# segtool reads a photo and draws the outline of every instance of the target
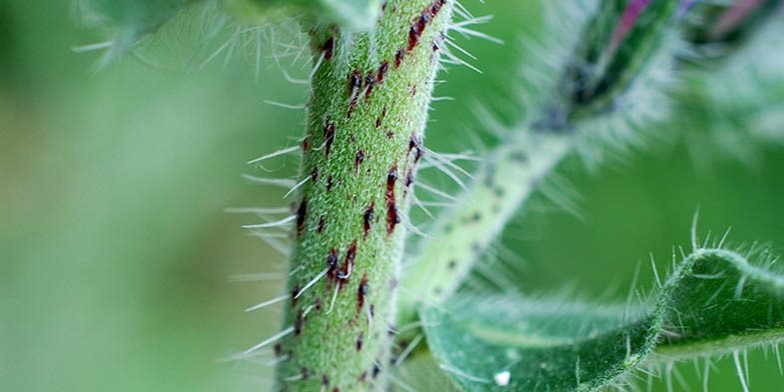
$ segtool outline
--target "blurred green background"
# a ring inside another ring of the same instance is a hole
[[[178,40],[186,41],[192,31],[184,27],[143,61],[131,56],[93,73],[99,53],[74,54],[72,47],[102,40],[102,32],[80,26],[68,1],[0,1],[0,391],[245,391],[270,389],[269,357],[245,363],[219,361],[273,334],[279,326],[277,309],[245,314],[243,308],[279,294],[283,281],[229,282],[232,275],[251,273],[285,273],[285,257],[239,228],[256,218],[224,213],[226,207],[285,206],[282,190],[250,184],[239,177],[243,173],[265,174],[244,162],[293,143],[302,134],[304,113],[265,104],[264,100],[303,104],[307,90],[284,79],[282,69],[300,77],[307,74],[301,63],[273,61],[271,43],[263,45],[258,79],[253,57],[237,55],[225,63],[222,56],[205,67],[180,66]],[[503,237],[504,256],[520,273],[516,284],[526,292],[538,293],[567,288],[583,297],[623,299],[639,265],[641,286],[651,287],[650,254],[663,270],[670,263],[673,246],[688,245],[691,216],[701,207],[700,231],[721,234],[731,225],[733,242],[771,241],[775,253],[784,254],[784,147],[759,144],[756,168],[707,150],[708,164],[697,165],[683,142],[657,143],[586,172],[578,158],[563,163],[558,173],[569,185],[555,186],[577,206],[577,214],[567,212],[539,193]],[[503,45],[459,38],[459,43],[479,59],[473,62],[484,74],[457,66],[444,73],[436,95],[456,98],[435,103],[426,143],[436,151],[457,151],[473,146],[458,141],[482,136],[483,119],[473,113],[478,101],[491,108],[503,124],[518,118],[522,109],[514,98],[519,64],[527,55],[518,44],[524,31],[534,31],[541,21],[534,1],[469,2],[465,5],[475,13],[496,15],[482,30],[507,42]],[[755,350],[749,353],[750,383],[753,391],[780,391],[784,381],[774,358]],[[740,391],[732,361],[720,360],[710,376],[710,391]],[[685,385],[673,380],[674,390],[699,390],[702,384],[690,363],[680,367]],[[268,167],[278,176],[294,175],[298,162],[283,159]],[[654,390],[666,390],[666,382],[656,382]]]

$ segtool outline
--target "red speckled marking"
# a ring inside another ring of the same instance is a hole
[[[364,239],[367,239],[368,234],[374,219],[374,212],[375,202],[370,202],[372,203],[368,206],[363,215],[363,235]]]
[[[388,172],[387,181],[386,197],[387,209],[387,231],[388,235],[392,234],[397,224],[400,223],[400,219],[395,197],[395,184],[398,178],[398,170],[396,162]]]
[[[362,86],[363,81],[362,76],[359,70],[354,70],[350,76],[349,74],[349,105],[347,113],[347,118],[350,118],[352,114],[356,107],[358,98],[360,94],[360,90]]]
[[[304,319],[302,310],[298,311],[295,321],[294,328],[294,330],[295,336],[299,337],[301,335],[304,324]]]
[[[309,150],[309,137],[305,137],[302,141],[302,147],[303,153],[307,153]]]
[[[333,247],[330,251],[326,261],[328,270],[327,275],[328,281],[334,281],[337,279],[338,261],[338,253],[337,249]]]
[[[357,337],[356,344],[356,351],[361,351],[364,342],[364,338],[362,334],[360,333],[361,334]]]
[[[335,124],[331,122],[327,119],[325,123],[324,129],[325,151],[325,158],[328,159],[331,152],[331,149],[335,139],[335,128],[336,130]]]
[[[446,2],[446,0],[435,0],[423,10],[419,17],[414,20],[409,31],[408,42],[408,46],[407,50],[410,52],[418,45],[422,34],[426,28],[438,14],[443,6]]]
[[[353,270],[356,256],[357,248],[356,241],[353,241],[349,246],[344,259],[344,262],[340,269],[337,273],[337,278],[342,281],[348,280]]]
[[[380,65],[378,71],[377,78],[376,78],[379,84],[383,83],[389,68],[389,61],[384,60]]]
[[[395,55],[394,64],[394,68],[399,68],[405,55],[404,51],[402,49],[398,49]]]
[[[360,149],[355,155],[354,165],[355,175],[358,174],[358,170],[360,165],[364,162],[366,157],[365,154],[364,150]]]
[[[366,88],[365,93],[365,97],[366,101],[370,100],[370,97],[372,93],[374,86],[376,82],[376,76],[375,74],[371,72],[366,75],[365,80],[365,84]]]
[[[327,62],[328,61],[333,57],[334,43],[334,38],[330,36],[324,44],[322,48],[324,52],[324,58]]]
[[[298,298],[297,299],[297,294],[298,296],[300,290],[300,286],[299,284],[295,284],[291,291],[291,297],[292,307],[296,306]]]
[[[303,198],[301,202],[297,211],[296,218],[296,222],[297,232],[299,236],[301,234],[305,223],[307,211],[307,199]]]
[[[368,290],[368,281],[367,274],[365,274],[362,279],[358,288],[357,298],[358,302],[357,301],[358,314],[364,305],[365,299],[366,294],[367,296]]]

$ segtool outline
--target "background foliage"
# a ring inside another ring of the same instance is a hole
[[[282,282],[229,283],[230,275],[280,271],[284,257],[238,228],[253,218],[223,213],[224,207],[281,205],[282,190],[247,184],[239,174],[255,172],[245,161],[293,143],[302,133],[303,113],[265,104],[264,99],[297,104],[305,100],[304,86],[287,83],[270,54],[271,43],[264,43],[258,80],[254,72],[256,57],[237,54],[225,66],[222,57],[201,68],[170,66],[189,56],[177,45],[201,32],[198,26],[174,28],[144,59],[128,58],[96,74],[91,73],[99,54],[73,54],[70,47],[101,40],[101,32],[79,27],[75,12],[63,1],[31,2],[0,2],[0,270],[0,390],[52,391],[145,390],[265,390],[272,376],[264,361],[242,365],[217,361],[277,331],[280,315],[274,310],[246,315],[241,309],[281,292]],[[650,253],[662,270],[670,263],[673,244],[688,245],[691,214],[701,206],[701,232],[721,233],[732,225],[731,239],[768,239],[784,245],[784,176],[784,147],[769,144],[756,146],[756,167],[726,156],[719,149],[695,147],[699,140],[665,136],[668,142],[651,141],[643,151],[631,151],[589,173],[576,158],[562,164],[558,174],[571,185],[554,187],[561,196],[574,189],[577,214],[570,214],[541,194],[504,235],[500,255],[516,265],[519,289],[535,293],[568,286],[579,297],[625,299],[638,265],[640,286],[651,287]],[[484,139],[482,119],[470,111],[481,101],[503,122],[520,116],[514,83],[520,80],[516,65],[528,56],[517,43],[524,32],[536,38],[538,12],[533,1],[467,3],[475,13],[497,15],[482,30],[506,41],[506,45],[464,40],[460,43],[479,59],[472,63],[485,72],[482,76],[464,67],[451,67],[435,95],[456,97],[455,101],[436,101],[428,134],[428,147],[444,152],[478,148],[471,138]],[[782,380],[774,359],[764,360],[762,351],[749,353],[750,387],[758,391],[776,390]],[[711,391],[740,390],[731,360],[719,361],[709,383]],[[690,365],[680,367],[685,382],[698,390],[701,383]],[[276,173],[294,174],[295,161],[281,161]],[[304,76],[307,71],[285,59],[281,62],[293,75]],[[700,149],[699,161],[690,150]]]

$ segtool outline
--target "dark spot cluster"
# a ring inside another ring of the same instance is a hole
[[[329,288],[331,284],[336,283],[340,287],[348,280],[353,270],[356,257],[357,247],[356,241],[353,241],[348,248],[342,265],[339,265],[339,254],[336,248],[331,248],[326,260],[327,268],[327,288]]]
[[[373,90],[376,85],[384,82],[389,70],[389,61],[385,60],[379,66],[377,70],[372,70],[363,75],[361,71],[357,69],[351,72],[348,78],[349,105],[346,117],[350,119],[357,106],[360,96],[364,95],[366,101],[370,100]]]
[[[445,4],[447,0],[434,0],[430,5],[426,6],[420,15],[413,22],[409,31],[408,40],[408,46],[407,50],[410,52],[417,46],[424,31],[429,23],[437,16],[441,9]]]

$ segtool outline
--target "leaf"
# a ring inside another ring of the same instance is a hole
[[[81,0],[79,4],[81,10],[87,13],[87,17],[108,27],[115,31],[113,46],[115,51],[122,52],[128,49],[140,39],[156,30],[173,17],[183,8],[201,0]]]
[[[381,7],[379,0],[319,0],[320,5],[334,21],[349,29],[367,31],[373,28],[380,13]]]
[[[711,251],[697,258],[689,274],[683,275],[670,295],[671,308],[668,312],[667,329],[671,332],[657,350],[669,356],[692,356],[696,353],[715,354],[734,351],[742,348],[784,339],[784,276],[750,264],[739,254],[727,251]]]
[[[585,304],[504,297],[458,297],[445,309],[426,309],[422,316],[430,348],[437,359],[457,384],[470,391],[589,391],[618,383],[622,376],[635,369],[655,351],[671,358],[695,357],[743,349],[752,346],[772,343],[784,339],[784,277],[762,268],[751,265],[742,255],[724,249],[699,249],[685,259],[655,297],[653,304],[642,308],[598,307]]]
[[[263,16],[271,8],[288,8],[306,12],[316,17],[318,22],[326,24],[336,24],[342,28],[354,31],[369,31],[375,26],[381,10],[380,0],[224,0],[237,16],[246,19],[253,19],[259,16]]]

